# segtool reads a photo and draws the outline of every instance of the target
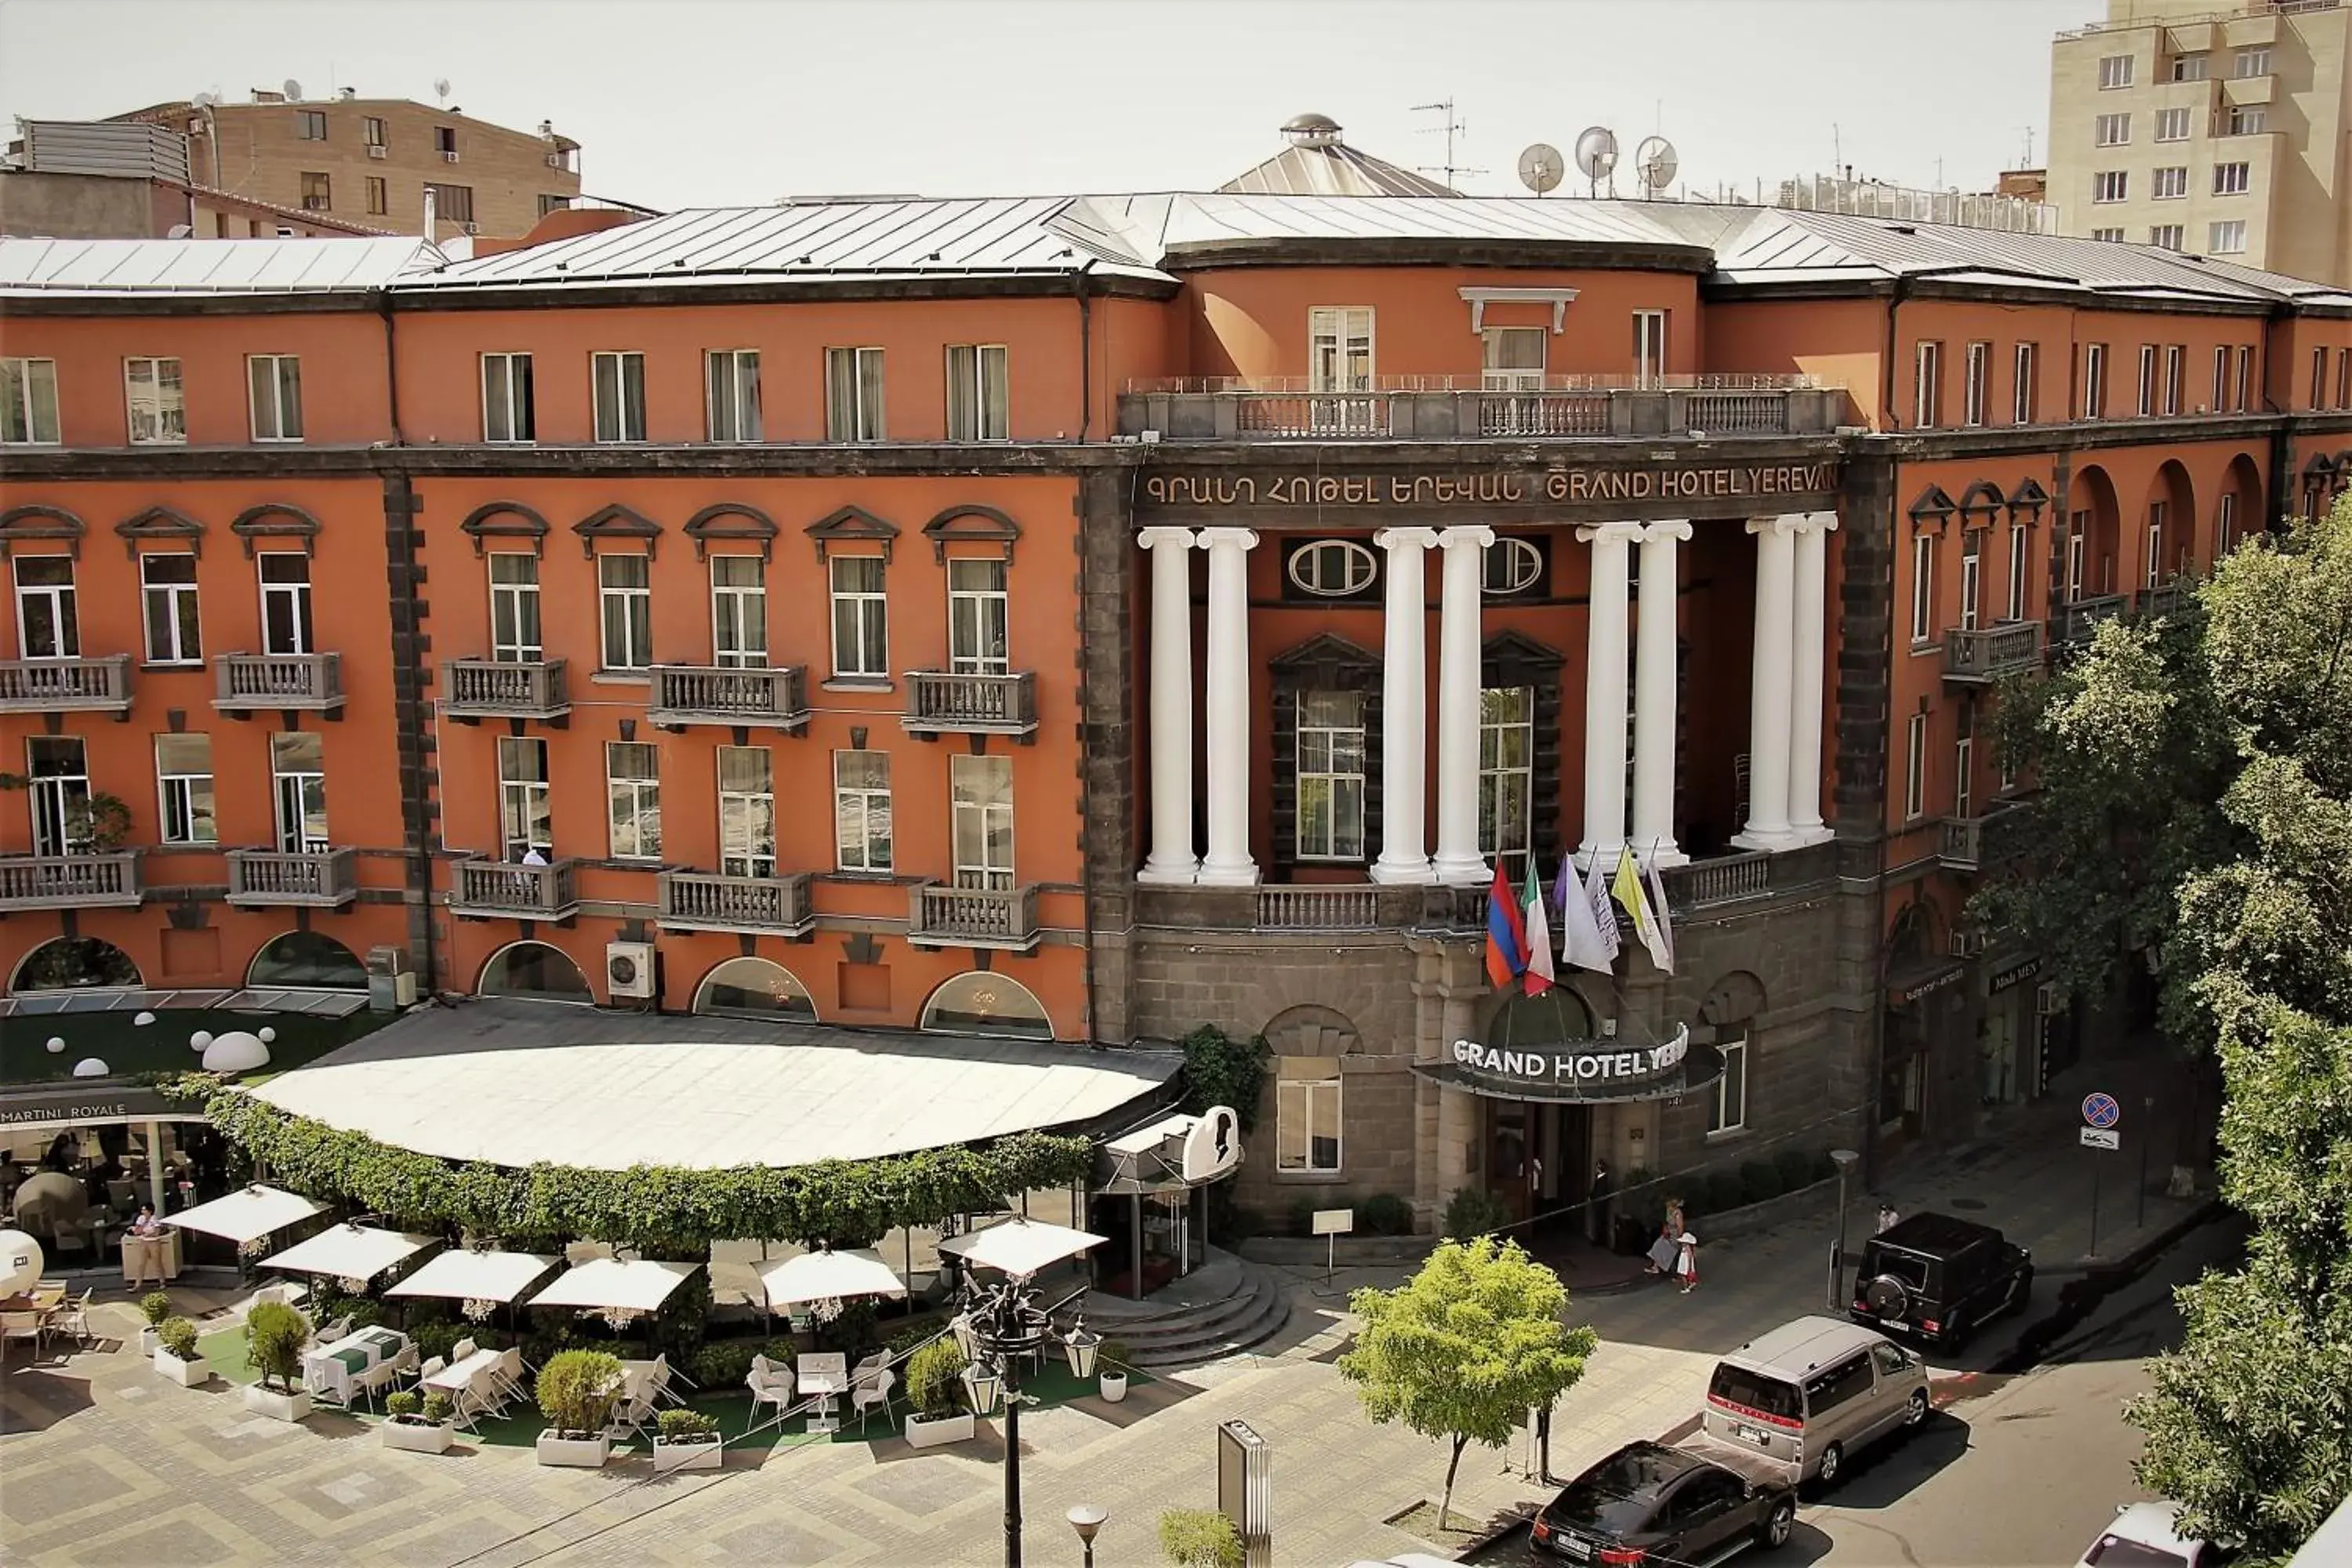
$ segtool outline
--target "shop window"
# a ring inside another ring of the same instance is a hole
[[[567,954],[548,944],[528,941],[512,943],[493,955],[484,968],[477,991],[484,996],[504,996],[593,1005],[595,997],[582,972]]]
[[[1341,1133],[1342,1084],[1339,1058],[1283,1058],[1277,1059],[1276,1106],[1276,1171],[1296,1173],[1336,1173],[1341,1169],[1342,1143]]]
[[[34,949],[19,964],[9,987],[16,994],[80,989],[142,987],[143,979],[135,963],[121,949],[100,939],[60,937]]]
[[[1748,1041],[1744,1038],[1717,1044],[1725,1062],[1725,1074],[1715,1083],[1706,1131],[1711,1136],[1744,1130],[1748,1102]]]
[[[812,1023],[818,1020],[813,999],[805,986],[789,971],[767,960],[747,956],[728,960],[712,970],[697,990],[692,1010],[697,1014],[782,1019]]]
[[[919,1027],[929,1031],[1052,1039],[1053,1031],[1049,1017],[1039,1001],[1018,982],[994,973],[972,972],[950,979],[936,990],[923,1010]]]
[[[318,932],[289,931],[264,945],[256,954],[248,969],[246,983],[251,988],[287,988],[365,991],[369,980],[362,962],[343,943]]]

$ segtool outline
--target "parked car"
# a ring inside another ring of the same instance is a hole
[[[2177,1532],[2178,1506],[2168,1502],[2140,1502],[2118,1507],[2116,1518],[2078,1560],[2077,1568],[2213,1568],[2223,1560],[2223,1554],[2209,1542],[2184,1538]]]
[[[1703,1429],[1712,1436],[1788,1467],[1791,1486],[1810,1479],[1832,1484],[1853,1452],[1874,1441],[1924,1425],[1931,1409],[1927,1369],[1921,1358],[1873,1331],[1824,1316],[1795,1320],[1724,1356],[1714,1370],[1703,1415]]]
[[[1934,1212],[1912,1215],[1867,1240],[1849,1311],[1856,1321],[1894,1331],[1916,1334],[1927,1343],[1958,1349],[1979,1325],[2002,1312],[2024,1308],[2030,1298],[2034,1269],[2029,1250],[2009,1243],[1996,1228]]]
[[[1787,1542],[1793,1526],[1795,1501],[1792,1487],[1782,1469],[1749,1452],[1715,1452],[1707,1439],[1698,1438],[1675,1447],[1644,1440],[1627,1445],[1587,1469],[1539,1511],[1532,1525],[1532,1546],[1538,1557],[1608,1568],[1715,1563],[1749,1542],[1776,1547]]]

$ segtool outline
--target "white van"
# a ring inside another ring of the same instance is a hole
[[[1719,1362],[1711,1380],[1702,1420],[1706,1433],[1719,1440],[1744,1445],[1792,1467],[1797,1479],[1833,1482],[1853,1452],[1891,1434],[1923,1426],[1930,1411],[1927,1373],[1923,1360],[1874,1331],[1836,1319],[1813,1315],[1797,1320],[1737,1349]]]

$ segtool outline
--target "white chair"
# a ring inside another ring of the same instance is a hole
[[[499,1360],[488,1371],[488,1380],[496,1394],[496,1408],[502,1415],[507,1403],[525,1397],[521,1381],[524,1363],[519,1347],[508,1347],[500,1355]]]
[[[752,1418],[756,1423],[760,1406],[764,1404],[772,1405],[780,1421],[792,1400],[795,1384],[794,1373],[790,1367],[771,1361],[762,1354],[755,1354],[744,1383],[752,1399]]]
[[[898,1375],[886,1368],[876,1373],[870,1381],[862,1379],[853,1388],[851,1397],[853,1412],[858,1417],[861,1432],[865,1429],[867,1418],[875,1408],[880,1407],[887,1417],[890,1393]]]
[[[95,1291],[87,1288],[79,1299],[70,1299],[48,1314],[45,1326],[46,1332],[51,1337],[70,1337],[85,1349],[93,1335],[88,1315]]]
[[[457,1342],[450,1353],[450,1360],[453,1364],[461,1363],[476,1353],[478,1348],[475,1340],[468,1338]]]
[[[413,1345],[393,1357],[379,1363],[352,1379],[350,1387],[353,1397],[366,1400],[373,1410],[380,1394],[416,1370],[416,1351]]]
[[[310,1342],[310,1348],[334,1343],[352,1332],[352,1317],[348,1314],[316,1329]]]
[[[37,1311],[0,1313],[0,1352],[4,1352],[5,1344],[19,1342],[29,1343],[37,1359],[40,1352],[41,1341],[45,1331],[44,1319]]]
[[[446,1370],[447,1362],[442,1357],[436,1356],[425,1361],[416,1372],[417,1379],[420,1384]]]

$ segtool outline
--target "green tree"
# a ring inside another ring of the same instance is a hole
[[[1365,1289],[1353,1293],[1349,1308],[1364,1321],[1354,1347],[1337,1363],[1343,1377],[1356,1384],[1365,1409],[1375,1424],[1401,1421],[1414,1431],[1452,1446],[1438,1521],[1444,1528],[1460,1458],[1469,1442],[1501,1448],[1528,1410],[1549,1406],[1580,1380],[1599,1340],[1592,1329],[1564,1324],[1567,1292],[1554,1271],[1531,1260],[1519,1246],[1483,1236],[1471,1241],[1443,1241],[1412,1279],[1395,1289]]]

